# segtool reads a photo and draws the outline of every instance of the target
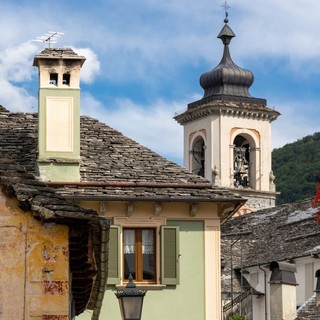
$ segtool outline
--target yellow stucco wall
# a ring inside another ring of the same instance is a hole
[[[0,192],[0,319],[50,320],[56,319],[63,320],[69,320],[69,278],[68,227],[54,224],[43,224],[35,220],[31,214],[23,212],[18,208],[16,200],[6,198]]]

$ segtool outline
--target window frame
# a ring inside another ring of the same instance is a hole
[[[156,277],[154,282],[151,283],[146,281],[141,282],[135,281],[137,285],[150,287],[155,286],[155,288],[160,287],[164,287],[168,285],[175,285],[179,284],[179,256],[180,258],[179,249],[179,226],[170,226],[166,225],[166,219],[163,217],[154,217],[150,222],[150,219],[136,218],[132,220],[128,218],[120,217],[115,217],[110,228],[109,255],[107,284],[119,287],[126,285],[128,281],[124,280],[123,241],[123,229],[131,229],[135,228],[144,229],[155,229],[155,235],[156,239],[155,244],[155,273]],[[167,228],[174,228],[176,231],[177,248],[175,248],[175,252],[176,256],[171,265],[175,265],[176,271],[176,278],[165,278],[164,268],[163,270],[164,263],[164,259],[168,259],[166,253],[163,247],[163,238],[164,233],[163,230]]]
[[[125,259],[124,256],[125,255],[124,250],[124,230],[134,230],[135,234],[135,270],[136,274],[133,280],[138,283],[148,283],[155,284],[157,281],[157,242],[158,240],[156,227],[123,227],[122,232],[122,255],[123,263]],[[153,230],[154,258],[155,261],[153,270],[154,274],[153,280],[143,279],[143,264],[142,241],[142,230]],[[122,277],[125,282],[129,281],[125,276],[125,265],[126,264],[122,263]]]
[[[63,75],[62,84],[66,86],[70,86],[71,77],[70,73],[63,73]]]
[[[54,86],[58,86],[58,84],[59,76],[57,72],[50,72],[49,75],[49,84]]]

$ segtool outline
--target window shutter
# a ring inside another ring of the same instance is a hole
[[[161,226],[161,283],[165,285],[175,285],[179,284],[179,227],[173,226]]]
[[[108,275],[107,284],[109,285],[113,285],[120,284],[120,277],[121,273],[120,262],[120,227],[118,226],[112,225],[111,227],[110,225],[109,242],[108,263]]]

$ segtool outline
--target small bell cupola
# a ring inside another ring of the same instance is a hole
[[[175,120],[184,127],[184,164],[189,170],[210,180],[212,184],[226,188],[234,189],[248,200],[247,205],[253,209],[263,208],[274,206],[276,196],[274,180],[271,164],[271,123],[279,117],[279,112],[267,107],[267,100],[253,97],[249,94],[249,89],[255,79],[252,72],[236,65],[232,60],[229,46],[235,35],[228,23],[228,13],[226,9],[226,16],[224,20],[224,25],[217,38],[222,39],[223,49],[223,55],[219,64],[211,71],[203,73],[200,78],[200,84],[204,91],[202,99],[189,104],[186,111],[176,116]]]
[[[80,160],[80,70],[86,58],[78,55],[71,48],[47,48],[39,54],[35,56],[33,65],[38,67],[39,81],[38,106],[38,173],[41,180],[48,181],[80,181],[80,172],[79,168]]]

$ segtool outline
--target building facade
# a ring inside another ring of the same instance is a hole
[[[206,180],[170,162],[102,123],[87,117],[79,118],[79,97],[80,69],[84,59],[69,49],[47,49],[35,57],[34,63],[39,69],[40,86],[39,90],[38,145],[39,151],[36,164],[39,179],[44,181],[57,192],[82,207],[95,210],[101,216],[111,221],[110,238],[108,256],[108,282],[102,307],[100,319],[120,318],[120,311],[114,292],[127,284],[130,273],[138,286],[148,290],[143,317],[157,319],[221,319],[220,280],[220,224],[236,211],[245,202],[242,198],[224,190],[215,188]],[[86,311],[79,319],[88,319],[94,317],[94,312]],[[176,307],[173,313],[170,307],[173,302]],[[68,79],[67,83],[62,82],[64,78]],[[198,263],[192,263],[196,259]]]
[[[15,123],[10,117],[8,112],[0,112],[2,137],[0,144],[1,153],[0,162],[0,252],[1,269],[0,274],[0,319],[7,319],[45,320],[54,319],[68,320],[83,312],[87,308],[91,308],[98,315],[100,311],[100,304],[103,296],[96,296],[97,290],[105,287],[106,281],[105,269],[107,264],[97,259],[94,265],[94,255],[100,255],[107,250],[107,242],[102,240],[108,234],[110,222],[100,217],[92,210],[86,210],[71,204],[45,185],[37,180],[13,159],[20,147],[13,144],[9,147],[10,136],[14,140],[11,130],[8,125]],[[91,236],[94,227],[96,235],[95,239]],[[10,151],[6,153],[8,146]]]
[[[308,199],[294,203],[286,204],[272,208],[257,211],[251,214],[233,218],[222,227],[222,255],[225,267],[222,276],[222,295],[224,315],[237,311],[245,315],[247,319],[259,320],[288,319],[318,319],[320,312],[315,307],[315,291],[317,284],[317,271],[320,267],[319,253],[319,226],[315,218],[317,208],[311,208],[312,200]],[[246,308],[242,302],[246,302],[250,300],[250,308]],[[307,317],[306,306],[313,308]],[[233,308],[227,308],[234,300]]]
[[[82,319],[101,319],[120,318],[120,310],[114,293],[125,286],[131,273],[138,287],[148,289],[142,316],[146,318],[221,320],[220,251],[220,226],[244,204],[245,199],[221,187],[213,187],[209,181],[165,159],[96,119],[80,115],[80,70],[85,59],[68,48],[50,48],[44,50],[34,58],[34,65],[39,69],[39,113],[13,113],[0,107],[0,159],[5,156],[22,168],[27,177],[33,181],[32,185],[24,186],[25,179],[16,177],[11,181],[18,201],[17,212],[12,218],[7,218],[9,208],[3,212],[5,224],[14,226],[7,242],[9,248],[5,256],[9,265],[0,272],[1,277],[8,276],[9,268],[16,260],[9,261],[16,250],[19,254],[26,251],[17,264],[17,275],[26,274],[19,284],[19,297],[25,296],[25,300],[19,302],[30,315],[29,319],[73,319],[75,315]],[[24,238],[26,231],[29,238],[15,247],[10,241],[14,236]],[[20,206],[31,213],[30,219],[19,214]],[[1,312],[11,313],[7,306]]]

